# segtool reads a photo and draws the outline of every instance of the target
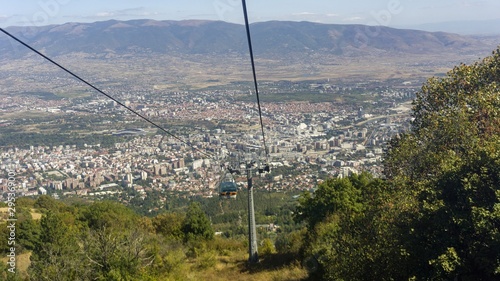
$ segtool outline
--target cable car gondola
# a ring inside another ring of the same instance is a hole
[[[222,181],[219,186],[219,196],[222,198],[229,198],[236,199],[238,190],[238,188],[231,175],[231,174],[228,173]]]

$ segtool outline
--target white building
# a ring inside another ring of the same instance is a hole
[[[44,195],[48,194],[47,193],[47,190],[45,188],[41,187],[38,189],[39,193],[39,194]]]

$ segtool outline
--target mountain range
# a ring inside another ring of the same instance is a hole
[[[194,20],[178,21],[133,20],[127,21],[110,20],[96,23],[68,23],[60,25],[33,27],[10,27],[6,29],[34,47],[43,50],[46,54],[54,56],[69,54],[76,52],[95,54],[122,54],[145,53],[201,55],[211,55],[244,54],[248,52],[248,47],[244,25],[215,21]],[[450,33],[400,29],[378,26],[324,24],[305,22],[271,21],[251,24],[251,31],[255,54],[265,57],[273,57],[304,53],[320,53],[349,56],[366,55],[377,53],[424,54],[435,54],[453,52],[464,52],[493,47],[485,45],[482,39]],[[18,47],[5,36],[0,36],[0,57],[25,55],[28,51]]]
[[[461,34],[464,35],[499,35],[500,31],[498,28],[500,25],[500,19],[489,19],[487,20],[482,20],[468,21],[464,20],[460,21],[440,22],[436,23],[429,23],[417,25],[410,26],[409,28],[421,30],[432,31],[441,31]]]

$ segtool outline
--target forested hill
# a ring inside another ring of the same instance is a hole
[[[231,53],[246,54],[247,46],[244,26],[220,21],[203,21],[199,20],[177,21],[134,20],[128,21],[110,20],[92,23],[69,23],[58,25],[35,27],[11,27],[6,30],[20,37],[36,48],[44,50],[49,55],[60,55],[75,52],[80,52],[96,54],[105,53],[127,54],[134,53],[148,53],[222,55]],[[433,54],[447,52],[457,53],[475,51],[487,47],[490,51],[493,46],[487,46],[480,40],[455,34],[439,32],[434,33],[422,31],[397,29],[380,26],[325,24],[302,22],[271,21],[251,24],[251,28],[256,54],[279,57],[293,53],[310,53],[344,55],[373,55],[381,52],[419,54]],[[11,56],[13,45],[5,36],[0,36],[0,54]],[[26,51],[16,48],[16,55],[26,54]]]

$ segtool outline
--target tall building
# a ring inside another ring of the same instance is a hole
[[[133,177],[131,173],[130,173],[126,175],[126,180],[127,180],[129,184],[133,184]]]
[[[364,114],[363,107],[360,107],[357,114],[358,116],[358,118],[363,118],[364,116]]]

